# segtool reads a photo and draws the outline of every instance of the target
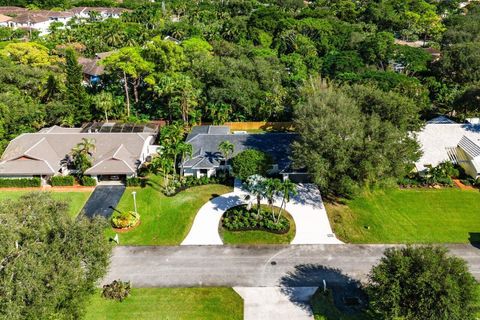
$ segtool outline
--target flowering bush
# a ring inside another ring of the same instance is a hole
[[[111,222],[113,227],[118,229],[122,229],[131,227],[136,225],[140,219],[140,215],[138,213],[131,211],[127,211],[129,212],[116,212],[112,215]]]
[[[111,283],[103,286],[102,296],[105,298],[115,300],[122,302],[123,300],[129,296],[131,288],[130,282],[124,282],[119,280],[115,280]]]

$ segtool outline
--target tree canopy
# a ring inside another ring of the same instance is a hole
[[[397,319],[452,320],[475,319],[476,287],[477,283],[470,273],[464,260],[449,255],[446,249],[439,247],[409,247],[398,249],[387,249],[379,264],[373,268],[369,275],[369,283],[367,287],[371,308],[375,315],[375,319]]]
[[[68,214],[68,204],[53,200],[49,194],[37,192],[26,195],[15,201],[10,200],[0,203],[0,236],[2,244],[0,251],[0,308],[2,316],[9,319],[77,319],[81,317],[86,302],[95,289],[97,281],[105,274],[109,259],[110,247],[103,234],[105,223],[99,218],[91,221],[83,217],[73,220]]]

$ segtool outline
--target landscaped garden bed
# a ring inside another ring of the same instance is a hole
[[[137,214],[139,213],[133,211],[121,212],[116,211],[116,212],[112,215],[111,222],[113,229],[117,232],[125,232],[133,229],[137,227],[140,223],[140,214]]]
[[[260,230],[280,234],[284,234],[288,232],[290,228],[290,223],[288,219],[283,216],[278,217],[280,208],[273,207],[274,212],[270,211],[270,207],[266,208],[262,205],[259,211],[256,207],[249,209],[246,204],[228,209],[224,214],[221,221],[222,227],[230,231],[243,231]]]
[[[274,207],[274,212],[272,215],[271,207],[266,205],[262,205],[260,211],[259,215],[255,207],[248,211],[247,204],[231,208],[224,213],[219,227],[219,231],[224,243],[229,244],[287,244],[291,242],[295,235],[295,224],[293,219],[289,213],[284,210],[277,224],[277,221],[280,208]]]
[[[134,211],[135,209],[131,192],[136,191],[137,210],[141,213],[141,224],[134,229],[120,235],[120,244],[125,245],[177,245],[181,243],[188,233],[195,217],[199,209],[210,199],[232,191],[231,187],[213,184],[193,187],[181,192],[174,196],[168,197],[163,194],[163,178],[155,175],[150,175],[144,188],[138,187],[128,187],[117,206],[117,210],[122,211]],[[114,231],[110,226],[106,231],[106,236],[110,238],[116,236]]]

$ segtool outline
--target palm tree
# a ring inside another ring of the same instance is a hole
[[[275,196],[278,195],[278,194],[282,187],[282,182],[278,179],[271,179],[271,178],[265,180],[264,185],[265,191],[265,195],[268,201],[272,213],[272,217],[274,220],[275,216],[273,203],[274,205]]]
[[[181,160],[181,169],[183,175],[183,164],[185,160],[187,157],[191,157],[192,153],[192,145],[188,143],[182,142],[178,145],[178,147],[177,148],[181,157],[180,162]]]
[[[229,157],[233,154],[235,149],[235,145],[231,142],[227,140],[225,140],[220,143],[218,147],[219,150],[222,154],[225,160],[225,165],[229,164],[228,163]]]
[[[110,112],[114,105],[114,101],[113,96],[112,94],[106,91],[103,91],[98,94],[94,96],[94,103],[95,105],[99,110],[104,112],[105,116],[105,120],[108,124],[108,112],[109,110]]]
[[[265,182],[265,178],[259,175],[253,175],[249,177],[248,177],[246,182],[245,185],[246,190],[251,194],[256,197],[257,203],[257,218],[260,216],[261,200],[265,197],[266,193]],[[245,197],[247,201],[248,200],[250,199],[250,194]]]
[[[296,184],[292,182],[288,179],[287,179],[280,183],[280,191],[283,197],[282,202],[279,213],[276,223],[278,223],[283,212],[284,208],[288,202],[289,202],[291,197],[297,195],[298,193]]]
[[[93,156],[93,153],[96,149],[95,143],[95,139],[83,138],[82,138],[81,142],[77,144],[77,146],[73,148],[72,153],[75,154],[81,154],[91,156],[89,157]]]

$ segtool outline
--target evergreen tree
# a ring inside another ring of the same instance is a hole
[[[70,48],[66,50],[66,61],[65,65],[66,81],[66,98],[68,102],[74,109],[75,122],[78,124],[90,120],[91,116],[89,108],[88,96],[87,96],[85,88],[82,83],[83,77],[82,66],[78,64],[76,55],[73,49]]]

